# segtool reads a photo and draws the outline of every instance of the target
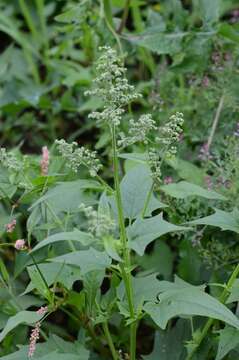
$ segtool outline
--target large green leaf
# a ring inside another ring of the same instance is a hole
[[[55,351],[48,354],[47,354],[42,357],[38,358],[40,360],[80,360],[85,358],[84,356],[84,358],[79,355],[75,354],[68,354],[66,353],[62,354],[56,351]]]
[[[224,329],[220,330],[219,343],[217,354],[215,360],[219,360],[224,359],[224,358],[228,353],[239,345],[239,331],[232,327],[226,326]]]
[[[91,244],[94,240],[93,236],[91,234],[83,232],[77,229],[74,229],[74,231],[57,233],[50,236],[45,239],[37,244],[33,249],[32,252],[33,252],[40,249],[45,246],[54,244],[61,241],[75,241],[80,243],[85,246],[87,246]]]
[[[90,250],[86,250],[78,251],[70,253],[54,258],[50,259],[51,261],[73,265],[80,267],[81,271],[82,274],[86,274],[88,272],[95,270],[103,270],[110,266],[111,264],[111,259],[106,253],[98,251],[92,248],[88,249]]]
[[[49,287],[55,283],[60,283],[70,290],[72,286],[75,281],[81,279],[81,273],[80,269],[69,265],[64,264],[52,263],[46,263],[42,264],[38,264],[38,268],[39,268]],[[28,274],[31,280],[26,289],[23,294],[25,294],[31,291],[36,288],[39,292],[44,294],[46,290],[46,287],[41,276],[40,275],[38,270],[35,265],[27,267]]]
[[[185,32],[165,33],[157,31],[159,30],[156,27],[155,32],[152,31],[139,34],[133,37],[132,36],[127,38],[131,43],[135,44],[150,50],[159,54],[175,54],[181,50],[181,45],[183,38],[189,33]]]
[[[210,24],[210,25],[213,24],[219,20],[220,13],[223,0],[215,0],[211,1],[203,0],[198,1],[195,2],[199,4],[199,14],[201,17],[205,25]]]
[[[123,206],[124,213],[125,217],[132,219],[136,218],[138,214],[142,211],[147,197],[148,192],[149,192],[152,185],[152,179],[150,175],[150,171],[148,167],[143,165],[139,165],[128,171],[122,180],[121,185],[121,190]]]
[[[205,170],[202,169],[188,161],[181,159],[177,157],[172,157],[166,160],[168,165],[172,167],[178,174],[180,178],[197,185],[203,186],[204,182],[204,179],[206,175]]]
[[[55,335],[50,334],[49,339],[45,342],[36,344],[36,350],[34,354],[34,359],[38,360],[43,358],[54,352],[57,352],[57,356],[56,360],[60,359],[59,358],[59,354],[64,360],[65,358],[61,356],[66,354],[66,360],[69,355],[77,356],[77,360],[89,360],[89,351],[84,348],[82,344],[78,341],[74,342],[69,342],[65,341],[61,338]],[[25,360],[29,357],[27,355],[29,350],[29,346],[27,345],[25,346],[20,346],[20,348],[17,352],[1,357],[4,360]],[[73,360],[76,358],[71,358]]]
[[[215,213],[209,216],[198,219],[190,222],[190,224],[209,225],[219,227],[223,230],[228,230],[233,231],[239,233],[239,211],[235,208],[232,212],[228,212],[218,209],[214,209]]]
[[[165,330],[167,324],[170,319],[176,316],[203,316],[220,320],[238,329],[239,329],[239,320],[227,307],[211,296],[199,289],[191,287],[183,287],[185,288],[166,291],[158,295],[159,303],[147,303],[144,307],[145,311],[148,313],[158,326]]]
[[[134,250],[140,255],[144,253],[146,246],[154,240],[167,233],[172,232],[182,231],[189,230],[189,228],[172,224],[164,220],[163,219],[162,213],[158,215],[147,219],[137,218],[133,225],[129,226],[127,229],[128,236],[130,240],[130,247]]]
[[[143,209],[149,192],[151,188],[153,183],[150,170],[146,165],[138,165],[129,170],[126,174],[122,180],[121,185],[121,189],[122,199],[124,214],[126,218],[134,219],[141,213]],[[158,201],[155,197],[151,196],[151,199],[149,203],[148,211],[151,212],[155,209],[167,206]]]
[[[189,340],[190,336],[189,322],[181,319],[177,321],[176,326],[165,331],[157,331],[155,335],[154,346],[153,352],[147,356],[143,356],[143,360],[184,360],[186,356],[186,351],[184,345],[185,341]],[[172,344],[172,339],[173,341],[173,347]]]
[[[43,316],[44,315],[39,315],[35,312],[29,311],[22,311],[9,318],[3,330],[0,334],[0,342],[4,339],[7,334],[16,327],[21,324],[26,324],[28,325],[33,324],[40,320]]]
[[[208,199],[225,200],[227,199],[224,196],[220,194],[210,190],[210,191],[203,188],[199,186],[185,181],[181,181],[181,182],[165,185],[161,186],[161,190],[167,194],[173,197],[182,199],[187,197],[190,196],[198,196],[203,197]]]
[[[227,299],[226,303],[228,304],[234,302],[238,302],[239,300],[239,279],[236,279],[233,284],[232,288],[230,290],[230,294],[228,298]]]
[[[152,275],[135,277],[132,278],[133,292],[135,308],[136,308],[140,305],[142,306],[145,301],[153,301],[156,297],[158,293],[159,284],[160,284],[159,280],[156,278],[157,274],[150,274]],[[124,283],[122,281],[117,289],[117,295],[120,301],[125,301],[123,302],[127,303],[127,301]]]
[[[167,279],[171,276],[173,268],[173,262],[174,256],[172,251],[168,245],[162,240],[157,240],[157,241],[154,246],[152,252],[151,250],[149,254],[146,253],[142,256],[137,256],[137,260],[136,261],[139,266],[143,268],[142,269],[157,273],[161,275],[166,279]]]
[[[87,180],[80,180],[82,179],[74,181],[70,181],[59,183],[53,188],[47,191],[46,194],[41,197],[31,206],[30,210],[34,209],[37,206],[44,203],[49,205],[53,209],[56,214],[61,211],[68,212],[73,212],[77,210],[80,203],[88,204],[90,200],[90,197],[84,193],[84,190],[89,189],[94,189],[98,190],[103,188],[100,184],[95,181]]]

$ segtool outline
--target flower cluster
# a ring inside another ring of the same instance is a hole
[[[90,206],[87,207],[85,204],[81,204],[79,207],[80,210],[84,212],[85,215],[88,220],[89,227],[89,231],[98,238],[100,238],[114,231],[116,226],[114,221],[107,215],[103,213],[98,212],[95,210]]]
[[[123,147],[131,145],[137,142],[143,142],[144,144],[148,144],[148,140],[147,136],[150,131],[152,130],[156,130],[157,128],[155,122],[152,118],[151,114],[145,114],[140,116],[138,120],[131,119],[129,122],[130,127],[129,128],[129,136],[125,136],[125,134],[124,133],[120,133],[121,140],[118,140],[118,146]]]
[[[6,224],[6,232],[8,233],[12,233],[14,230],[16,226],[16,219],[13,219],[10,223]]]
[[[171,116],[168,123],[161,129],[162,135],[162,137],[158,137],[156,138],[156,142],[164,144],[167,148],[167,155],[174,155],[176,152],[176,147],[172,144],[179,141],[182,133],[183,131],[182,127],[184,122],[183,115],[182,113],[177,112],[177,113]]]
[[[93,118],[97,120],[98,124],[105,123],[111,126],[118,126],[120,123],[122,115],[125,112],[124,107],[132,101],[142,96],[136,92],[133,86],[129,84],[125,75],[126,69],[123,65],[121,59],[117,56],[117,52],[108,46],[99,48],[103,53],[98,60],[96,68],[97,76],[94,82],[94,89],[86,92],[86,95],[90,95],[97,96],[103,100],[104,107],[102,112],[94,112],[90,114],[90,118]]]
[[[47,147],[48,146],[44,146],[43,148],[42,146],[42,158],[40,163],[41,167],[41,173],[44,177],[45,176],[48,174],[49,163],[49,159],[50,157],[49,155],[49,151]]]
[[[212,159],[212,155],[210,153],[209,148],[207,143],[206,143],[202,145],[199,151],[199,153],[198,158],[203,161],[207,161]]]
[[[161,182],[161,162],[157,150],[152,148],[152,149],[149,150],[148,155],[148,160],[151,171],[151,175],[155,183],[156,182]]]
[[[26,247],[25,240],[23,239],[19,239],[16,241],[14,246],[16,250],[24,250]]]
[[[37,341],[40,337],[40,326],[41,326],[40,322],[37,322],[35,326],[32,330],[30,337],[30,341],[28,353],[28,357],[31,358],[33,357],[36,349],[36,345]]]
[[[73,171],[77,172],[78,168],[82,165],[86,166],[88,168],[89,172],[92,177],[95,177],[99,171],[102,167],[102,165],[99,160],[99,159],[96,158],[97,153],[94,151],[93,152],[89,150],[84,147],[77,147],[77,143],[75,142],[74,142],[70,144],[66,142],[62,139],[63,140],[56,140],[56,143],[59,151],[65,160],[67,160],[67,166],[71,168]]]
[[[31,332],[30,339],[30,341],[28,353],[28,358],[32,358],[33,357],[36,350],[36,344],[38,340],[40,337],[40,331],[41,323],[39,322],[37,322]],[[48,307],[47,306],[43,307],[43,306],[37,310],[36,313],[39,315],[44,315],[47,313],[48,309]]]
[[[5,167],[10,170],[17,172],[21,169],[21,165],[20,163],[14,154],[10,152],[7,152],[5,148],[0,148],[0,163]]]

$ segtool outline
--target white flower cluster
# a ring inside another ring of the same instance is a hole
[[[162,137],[158,137],[156,138],[156,142],[166,145],[167,149],[167,155],[175,155],[175,154],[177,150],[176,146],[172,145],[176,142],[180,140],[180,137],[183,131],[182,127],[184,122],[183,115],[182,113],[177,112],[177,113],[171,116],[169,121],[161,130],[162,133]]]
[[[99,159],[96,158],[97,153],[94,151],[93,152],[89,150],[84,147],[77,147],[78,143],[74,142],[70,144],[61,139],[62,140],[56,140],[57,147],[62,156],[67,160],[67,166],[71,168],[73,171],[77,172],[78,168],[82,165],[86,166],[88,168],[89,172],[92,177],[95,177],[99,171],[102,167],[102,165],[99,160]]]
[[[21,164],[13,153],[9,152],[7,152],[5,148],[0,148],[0,163],[5,167],[10,170],[12,170],[18,172],[21,168],[22,167]]]
[[[84,212],[85,215],[88,220],[89,230],[92,234],[98,238],[102,238],[102,237],[111,233],[115,230],[116,225],[114,221],[107,215],[103,213],[100,213],[93,209],[93,207],[89,206],[88,207],[84,204],[81,204],[79,207],[80,210]]]
[[[96,66],[97,76],[94,81],[95,89],[86,92],[86,94],[100,97],[103,100],[104,108],[102,112],[94,112],[90,114],[90,118],[95,118],[99,124],[104,123],[117,126],[120,124],[121,117],[124,112],[124,106],[128,104],[132,101],[142,96],[136,92],[133,86],[129,85],[127,78],[125,77],[126,69],[122,64],[120,59],[117,55],[117,52],[111,48],[106,46],[99,49],[104,52],[99,59]]]
[[[152,118],[151,114],[145,114],[140,116],[138,120],[136,121],[132,118],[129,122],[130,125],[129,130],[129,136],[125,136],[124,132],[119,134],[121,138],[122,139],[118,140],[118,146],[123,147],[131,145],[137,142],[143,142],[144,144],[148,144],[148,140],[147,136],[150,131],[154,129],[155,131],[157,128],[155,122]]]
[[[157,151],[158,150],[151,148],[148,153],[148,158],[149,164],[151,171],[151,175],[155,183],[156,182],[160,182],[161,180],[161,162],[159,158],[159,155]]]

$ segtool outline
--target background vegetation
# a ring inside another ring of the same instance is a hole
[[[55,139],[64,139],[97,151],[104,166],[102,177],[109,185],[113,185],[111,142],[110,132],[88,117],[89,113],[103,108],[103,102],[94,96],[86,96],[85,92],[92,88],[92,82],[95,77],[95,63],[99,58],[99,47],[107,45],[117,50],[119,56],[124,56],[128,80],[144,96],[131,104],[124,120],[150,112],[158,127],[164,126],[172,114],[179,112],[184,114],[183,133],[180,138],[177,155],[163,162],[161,183],[156,193],[163,209],[164,219],[173,224],[181,225],[196,220],[191,230],[166,234],[148,245],[145,252],[135,251],[133,257],[135,275],[150,276],[155,272],[160,280],[172,281],[175,276],[193,285],[227,283],[239,259],[238,235],[239,231],[239,112],[239,0],[173,0],[149,1],[139,0],[10,0],[0,0],[0,146],[10,151],[12,158],[21,161],[21,169],[6,168],[6,159],[1,152],[0,192],[1,198],[0,213],[0,328],[4,329],[8,318],[23,310],[33,310],[45,304],[41,286],[37,287],[29,268],[33,260],[25,253],[1,244],[14,244],[17,239],[33,238],[31,246],[60,231],[71,231],[84,220],[77,210],[80,202],[95,206],[99,197],[99,186],[90,180],[84,168],[79,168],[80,177],[86,183],[71,183],[79,178],[68,169],[56,150]],[[59,305],[43,324],[40,342],[46,340],[36,358],[54,360],[45,354],[56,351],[82,355],[68,359],[111,359],[105,335],[99,330],[100,318],[91,323],[84,316],[82,294],[82,280],[76,270],[57,281],[68,294],[66,302]],[[137,359],[185,360],[187,352],[193,348],[206,320],[196,317],[194,323],[187,318],[171,320],[166,330],[159,330],[150,318],[146,318],[138,328]],[[222,359],[235,360],[239,355],[239,333],[230,326],[224,327],[217,320],[193,359]],[[30,327],[21,324],[17,329],[9,332],[0,345],[0,354],[4,360],[25,359]],[[141,142],[126,148],[120,160],[120,169],[122,177],[139,164],[144,163],[148,145]],[[113,338],[122,359],[127,359],[128,330],[118,314],[109,322]],[[46,145],[51,151],[49,174],[46,182],[40,171],[41,151]],[[109,279],[96,279],[93,288],[88,283],[93,299],[100,285],[103,294],[109,290]],[[237,280],[228,303],[231,310],[237,314],[239,297]],[[220,298],[221,287],[211,285],[206,290],[216,298]],[[69,244],[48,250],[58,256],[66,253]],[[139,195],[144,185],[144,173],[139,173],[140,184],[134,184]],[[37,263],[42,263],[48,254],[45,249],[36,254]],[[15,218],[17,223],[14,232],[6,232],[6,227]],[[42,199],[50,194],[51,199],[46,210]],[[123,121],[122,130],[128,132],[129,121]],[[151,277],[153,289],[156,280]],[[29,278],[33,284],[29,291]],[[51,271],[60,271],[58,266]]]

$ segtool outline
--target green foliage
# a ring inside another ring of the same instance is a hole
[[[1,135],[0,162],[0,339],[0,357],[4,360],[28,359],[30,342],[35,351],[33,359],[100,360],[144,359],[148,360],[237,359],[239,346],[238,335],[239,323],[236,305],[239,299],[238,282],[239,185],[238,64],[238,0],[163,0],[159,2],[140,0],[60,1],[28,0],[10,1],[2,0],[0,4],[1,53],[0,58],[0,129]]]

